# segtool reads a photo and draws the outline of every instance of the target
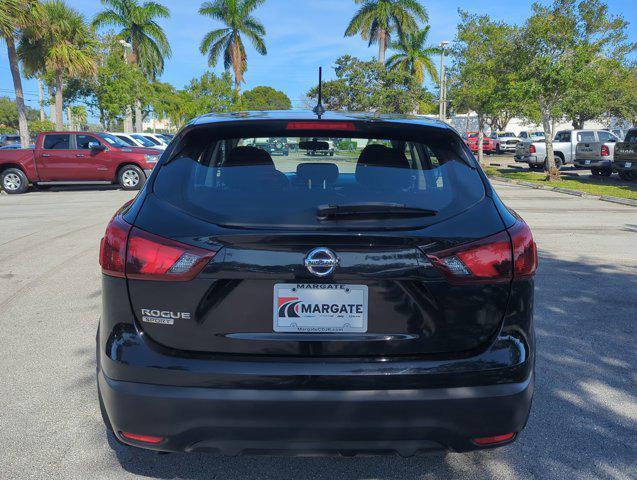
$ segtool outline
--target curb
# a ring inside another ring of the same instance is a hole
[[[498,176],[489,176],[489,178],[500,182],[515,184],[529,188],[552,191],[559,193],[586,198],[596,199],[602,201],[637,207],[637,200],[628,199],[603,195],[602,196],[596,195],[591,195],[584,192],[558,187],[551,187],[529,182],[522,181]]]

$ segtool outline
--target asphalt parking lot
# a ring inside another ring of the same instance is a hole
[[[355,479],[561,479],[637,479],[637,208],[505,184],[495,184],[503,199],[523,216],[531,226],[540,250],[541,262],[537,277],[536,316],[538,341],[537,384],[530,424],[516,443],[501,449],[463,454],[439,454],[405,459],[397,457],[344,458],[226,457],[202,454],[159,455],[120,446],[107,436],[101,422],[95,392],[94,338],[100,310],[99,240],[112,213],[133,194],[114,189],[56,189],[17,196],[0,196],[0,479],[35,478],[99,478],[272,479],[316,480]]]

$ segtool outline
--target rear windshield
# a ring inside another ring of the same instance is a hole
[[[411,228],[430,224],[465,210],[484,197],[484,185],[473,160],[460,138],[455,135],[440,136],[427,140],[426,135],[418,140],[356,137],[342,138],[327,138],[324,132],[316,132],[317,136],[297,137],[286,136],[217,138],[213,135],[199,135],[197,141],[179,143],[172,157],[160,167],[153,189],[156,196],[191,215],[219,225],[234,228],[293,229],[378,229]]]

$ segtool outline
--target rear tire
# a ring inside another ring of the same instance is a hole
[[[144,173],[138,166],[134,165],[125,165],[119,170],[118,175],[118,182],[122,189],[127,190],[138,190],[142,188],[146,180],[146,177]]]
[[[599,176],[601,175],[601,171],[599,169],[595,168],[591,168],[591,174],[594,176]]]
[[[620,179],[627,181],[633,181],[635,178],[635,173],[631,171],[618,171]]]
[[[610,177],[612,174],[613,173],[612,168],[603,168],[605,169],[600,169],[600,175],[606,177]]]
[[[20,194],[28,191],[29,183],[28,179],[22,170],[15,168],[10,168],[5,170],[0,174],[2,182],[2,187],[7,194]]]

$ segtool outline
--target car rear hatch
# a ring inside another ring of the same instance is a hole
[[[614,163],[630,163],[634,164],[637,160],[637,131],[631,135],[628,136],[635,140],[631,142],[618,142],[615,147],[614,156]]]
[[[527,157],[531,155],[531,142],[527,141],[522,141],[517,143],[515,151],[515,156],[520,157]]]
[[[602,160],[602,148],[604,145],[600,142],[579,142],[576,147],[576,160],[582,162],[587,163],[597,162]]]
[[[230,177],[240,171],[229,166],[236,161],[235,152],[252,155],[243,168],[249,169],[256,151],[226,139],[233,133],[209,131],[204,138],[221,138],[220,143],[205,147],[221,158],[202,166],[202,159],[193,160],[193,152],[162,165],[132,227],[124,225],[128,239],[126,272],[131,303],[140,328],[157,343],[182,351],[233,354],[308,356],[375,356],[461,353],[484,347],[497,333],[507,306],[511,286],[513,255],[510,233],[506,231],[492,200],[486,196],[482,180],[457,136],[447,131],[432,133],[426,173],[417,182],[430,210],[377,203],[352,204],[353,200],[382,177],[395,186],[403,182],[392,168],[369,183],[370,167],[361,160],[371,151],[389,156],[389,150],[410,149],[400,140],[364,148],[358,160],[349,153],[317,162],[302,151],[275,159],[276,173],[270,169],[268,180],[277,184],[233,192]],[[256,132],[251,136],[294,137],[291,131]],[[424,149],[395,156],[415,164]],[[355,125],[361,137],[379,138],[379,131],[364,132],[364,125]],[[373,195],[399,202],[401,197],[380,189]],[[458,158],[452,159],[439,145],[453,145]],[[320,131],[303,131],[299,138],[326,135]],[[333,131],[330,136],[352,136],[352,132]],[[241,181],[254,173],[246,169]],[[399,134],[390,128],[386,138]],[[304,205],[313,206],[308,215]]]

